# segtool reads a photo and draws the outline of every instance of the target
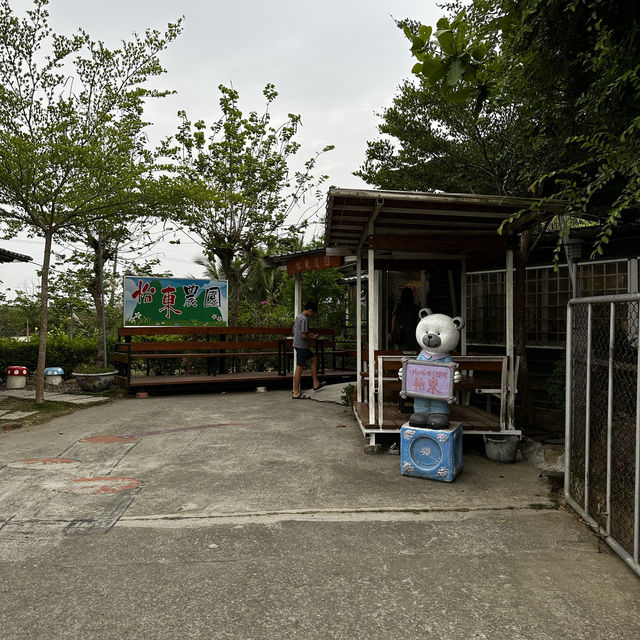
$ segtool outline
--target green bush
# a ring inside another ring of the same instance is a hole
[[[96,359],[97,349],[97,337],[76,337],[72,339],[64,335],[58,335],[50,335],[47,342],[46,366],[55,366],[62,367],[65,372],[65,378],[69,377],[72,371],[81,364],[94,363]],[[0,375],[4,377],[4,371],[7,366],[14,365],[26,366],[30,372],[35,372],[37,366],[38,350],[38,336],[33,334],[28,341],[19,341],[12,338],[0,338]],[[113,352],[113,342],[107,344],[107,350],[109,354]]]

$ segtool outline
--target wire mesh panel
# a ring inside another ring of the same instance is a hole
[[[584,504],[585,494],[586,429],[587,408],[586,403],[588,336],[588,315],[586,306],[580,306],[573,309],[572,326],[573,348],[570,354],[571,370],[570,384],[571,392],[570,439],[568,448],[570,461],[569,470],[569,481],[570,493],[579,504]]]
[[[640,455],[639,421],[640,386],[638,382],[638,338],[640,326],[640,295],[624,295],[574,300],[570,303],[570,336],[568,342],[568,362],[567,467],[566,498],[583,516],[600,530],[607,541],[636,572],[640,574],[638,554],[640,532],[638,459]]]
[[[638,337],[638,302],[615,305],[616,328],[614,339],[613,368],[613,382],[611,452],[611,492],[609,509],[610,519],[610,535],[616,539],[628,553],[633,553],[634,527],[635,460],[636,436]]]
[[[609,361],[610,305],[605,304],[592,305],[591,316],[591,353],[589,374],[590,378],[589,411],[588,454],[588,498],[587,505],[588,513],[604,528],[606,524],[607,468],[608,386]]]

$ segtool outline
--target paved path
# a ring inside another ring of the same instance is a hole
[[[121,399],[32,427],[0,435],[0,623],[3,640],[53,638],[226,638],[239,639],[412,638],[416,637],[512,639],[635,639],[640,637],[640,581],[573,513],[555,508],[545,479],[527,462],[501,466],[488,461],[472,441],[465,442],[465,470],[452,485],[400,476],[398,455],[368,456],[363,454],[364,441],[348,409],[332,403],[291,401],[289,391]]]
[[[75,404],[91,404],[103,402],[109,398],[91,395],[70,394],[50,391],[44,391],[44,397],[45,401],[64,402]],[[23,399],[35,399],[35,390],[31,389],[20,389],[6,390],[0,391],[0,397],[3,395]]]

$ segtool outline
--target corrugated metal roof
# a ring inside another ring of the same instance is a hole
[[[0,249],[0,263],[19,262],[28,262],[32,260],[32,257],[22,254],[17,253],[1,248]]]
[[[488,244],[504,244],[506,235],[519,232],[536,223],[564,212],[566,208],[565,203],[541,203],[532,199],[484,195],[365,190],[353,190],[333,188],[328,191],[325,239],[327,248],[342,248],[352,251],[369,248],[399,251],[423,251],[428,247],[428,251],[455,254],[467,254],[484,250]],[[497,234],[499,226],[518,212],[523,212],[518,219],[509,224],[502,237]]]

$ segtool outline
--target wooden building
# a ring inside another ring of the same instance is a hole
[[[458,194],[337,189],[330,188],[327,200],[324,256],[340,256],[347,264],[354,263],[356,291],[362,291],[363,272],[367,272],[367,334],[356,331],[357,377],[357,399],[354,412],[363,432],[373,445],[377,434],[397,431],[405,419],[391,403],[386,403],[384,384],[393,388],[393,368],[401,354],[391,352],[386,348],[390,313],[394,292],[390,291],[390,274],[413,272],[421,279],[420,302],[446,314],[450,310],[433,305],[427,290],[435,291],[436,282],[428,282],[429,274],[439,274],[450,292],[450,298],[456,315],[467,316],[467,273],[500,263],[505,273],[502,293],[504,300],[502,325],[506,331],[502,354],[470,354],[468,347],[470,324],[462,331],[459,360],[467,377],[460,390],[462,395],[477,392],[496,395],[501,403],[497,416],[480,416],[481,411],[463,403],[452,420],[459,419],[465,428],[480,433],[507,431],[518,434],[514,424],[514,405],[516,374],[513,334],[513,240],[516,235],[536,224],[564,212],[563,203],[541,207],[533,200],[519,198]],[[494,380],[488,387],[476,374],[490,364],[493,371],[499,370],[498,383]],[[300,277],[296,278],[296,314],[302,299]],[[357,304],[355,326],[363,327],[362,305]]]

